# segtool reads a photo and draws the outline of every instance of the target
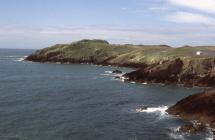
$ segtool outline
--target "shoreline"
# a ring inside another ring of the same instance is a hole
[[[184,87],[189,89],[196,88],[200,88],[204,89],[204,93],[205,92],[209,91],[213,89],[212,87],[207,87],[193,86],[189,87],[182,84],[173,84],[157,83],[143,83],[136,81],[130,81],[126,79],[122,80],[120,76],[120,79],[122,82],[126,82],[139,84],[146,85],[156,85],[167,86],[171,86]],[[120,66],[116,65],[101,65],[100,63],[100,65],[92,63],[66,63],[50,62],[41,62],[47,64],[48,64],[67,65],[71,65],[75,64],[82,65],[93,65],[97,67],[115,67],[116,69],[119,68],[132,68],[134,71],[138,69],[137,68],[135,69],[131,67]],[[195,119],[189,119],[181,117],[177,115],[171,114],[173,113],[168,112],[169,109],[174,106],[173,104],[173,106],[169,106],[166,110],[166,114],[167,112],[168,114],[173,116],[179,119],[186,120],[191,122],[197,120]],[[198,120],[199,122],[200,123],[206,127],[213,129],[215,129],[215,127],[210,126],[208,123],[200,122],[202,121]],[[126,73],[122,75],[123,78]],[[26,61],[30,61],[28,60],[23,60]],[[38,63],[42,63],[40,62],[35,62]],[[183,126],[182,126],[180,127],[185,127]],[[34,62],[33,60],[32,62]]]
[[[196,87],[200,88],[204,88],[208,89],[213,88],[212,86],[208,86],[194,85],[188,85],[181,83],[173,83],[167,82],[169,83],[161,82],[154,82],[146,81],[132,80],[128,78],[130,77],[127,77],[127,74],[134,72],[135,72],[141,69],[141,67],[133,66],[133,64],[125,64],[121,65],[115,64],[107,64],[88,62],[59,62],[47,61],[43,62],[37,61],[28,60],[26,56],[25,59],[22,61],[26,61],[40,63],[49,64],[66,65],[80,64],[81,65],[83,64],[88,65],[92,65],[100,67],[115,67],[116,69],[119,68],[130,68],[134,70],[130,71],[132,72],[126,73],[123,75],[125,78],[127,82],[133,82],[143,84],[143,83],[150,84],[168,85],[173,85],[181,87],[182,85],[182,87],[191,88]],[[141,65],[143,65],[142,63]]]
[[[148,46],[122,45],[114,45],[110,44],[106,41],[100,40],[80,40],[82,41],[75,42],[71,44],[60,44],[37,51],[29,56],[24,60],[29,61],[44,63],[67,64],[89,64],[102,66],[123,67],[130,68],[134,69],[134,71],[124,74],[124,81],[134,83],[172,85],[181,86],[190,88],[194,87],[205,88],[205,93],[210,92],[215,86],[215,49],[212,47],[196,47],[196,48],[187,46],[179,48],[173,48],[161,45]],[[210,101],[210,97],[205,96],[201,98],[201,94],[196,94],[192,96],[199,95],[200,99],[196,102],[195,98],[187,101],[190,97],[183,99],[167,110],[171,115],[177,115],[177,113],[173,113],[169,110],[176,106],[180,106],[183,101],[185,102],[185,105],[182,104],[181,110],[178,112],[180,113],[191,107],[192,108],[194,104],[198,107],[188,110],[186,113],[191,116],[198,117],[198,114],[193,114],[192,110],[196,110],[199,114],[204,113],[204,111],[210,111],[210,106],[207,104],[215,105],[215,96],[214,99],[214,104]],[[198,56],[196,54],[197,50],[202,50],[203,54]],[[215,111],[211,114],[201,114],[210,118],[212,114],[215,115]],[[190,120],[194,120],[197,118],[190,118]],[[198,110],[198,108],[202,108],[202,110]],[[200,104],[203,106],[198,106]]]
[[[91,65],[99,67],[115,67],[116,69],[119,68],[127,68],[134,69],[130,72],[136,71],[134,70],[139,70],[137,69],[139,68],[122,66],[114,65],[104,65],[100,64],[88,63],[70,63],[54,62],[50,62],[52,61],[48,62],[31,61],[24,59],[26,60],[22,60],[25,61],[37,63],[46,64],[66,65]],[[153,83],[147,82],[134,81],[126,79],[124,82],[130,82],[128,83],[134,82],[138,84],[149,85],[156,85],[167,86],[171,86],[184,87],[189,89],[196,88],[201,88],[209,90],[213,88],[214,87],[206,86],[187,86],[183,84],[173,84],[159,83],[155,83],[157,82]],[[121,75],[123,76],[127,74],[126,72],[125,74]]]

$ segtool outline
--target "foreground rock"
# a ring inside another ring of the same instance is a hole
[[[194,122],[196,123],[192,123],[184,125],[179,128],[179,132],[185,133],[188,134],[193,134],[201,132],[206,128],[206,126],[200,123]]]
[[[212,90],[193,95],[190,96],[176,103],[177,104],[171,107],[167,110],[168,113],[176,116],[183,119],[192,120],[197,120],[201,122],[203,124],[208,124],[211,126],[209,127],[215,128],[215,90]]]

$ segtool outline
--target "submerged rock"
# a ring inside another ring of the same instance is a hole
[[[192,134],[202,132],[206,127],[206,126],[200,123],[192,123],[184,125],[179,128],[179,132],[187,133],[188,134]]]
[[[113,78],[117,79],[121,79],[121,77],[120,76],[116,76]]]
[[[112,72],[112,73],[117,74],[122,74],[123,72],[119,70],[115,70],[113,71]]]

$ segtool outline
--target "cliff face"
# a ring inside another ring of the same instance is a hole
[[[139,70],[127,74],[124,76],[128,78],[128,80],[135,81],[143,83],[143,82],[156,83],[166,83],[166,84],[170,83],[175,84],[178,82],[179,74],[181,73],[183,65],[183,61],[179,60],[181,59],[177,59],[172,61],[167,61],[160,64],[156,64],[148,65],[139,69]]]
[[[179,48],[172,48],[166,45],[133,45],[129,44],[125,45],[118,45],[110,44],[104,40],[84,40],[76,42],[69,44],[60,44],[37,51],[33,54],[26,58],[30,61],[43,62],[50,62],[73,63],[89,63],[105,65],[111,65],[122,66],[135,67],[140,69],[125,75],[128,79],[132,81],[154,83],[178,84],[182,84],[188,86],[215,86],[215,47],[208,46],[200,47],[193,47],[187,46]],[[198,51],[202,51],[200,55],[196,55]]]
[[[180,58],[176,58],[178,59],[165,61],[164,62],[157,64],[148,65],[139,69],[139,70],[129,73],[125,75],[130,81],[137,81],[143,83],[143,82],[154,83],[176,84],[181,84],[187,86],[194,86],[211,87],[215,86],[215,70],[214,72],[215,66],[215,60],[214,58],[210,58],[204,59],[205,58],[200,59],[184,58],[186,59]]]
[[[198,120],[203,123],[206,124],[210,124],[211,127],[215,128],[215,107],[214,109],[215,103],[215,90],[211,90],[209,91],[193,95],[190,96],[180,101],[173,106],[168,109],[167,112],[173,115],[175,115],[181,118],[191,120]]]

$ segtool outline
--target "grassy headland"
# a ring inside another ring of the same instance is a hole
[[[124,44],[126,45],[111,44],[104,40],[82,40],[69,44],[59,44],[43,49],[37,51],[28,57],[27,56],[27,60],[39,62],[49,62],[72,63],[90,63],[104,65],[111,65],[120,66],[135,67],[140,69],[129,74],[124,75],[130,80],[140,82],[156,83],[177,84],[181,84],[189,86],[215,86],[215,58],[214,60],[215,52],[215,47],[211,46],[202,46],[196,47],[186,46],[178,48],[173,48],[169,46],[165,45],[140,45]],[[201,54],[199,55],[195,54],[199,51]]]
[[[104,40],[83,40],[69,44],[59,44],[43,49],[37,51],[28,57],[27,56],[26,60],[38,62],[49,62],[72,63],[88,63],[104,65],[109,65],[135,67],[139,69],[124,75],[129,81],[153,83],[180,84],[187,86],[204,86],[215,87],[215,46],[200,46],[196,47],[186,46],[178,48],[173,48],[166,45],[135,45],[127,44],[123,45],[111,44]],[[215,120],[214,117],[215,112],[213,108],[215,100],[214,101],[215,93],[213,89],[208,95],[207,92],[191,96],[179,102],[168,110],[168,112],[174,115],[178,115],[183,118],[193,119],[197,119],[204,123],[210,123],[214,127]]]

